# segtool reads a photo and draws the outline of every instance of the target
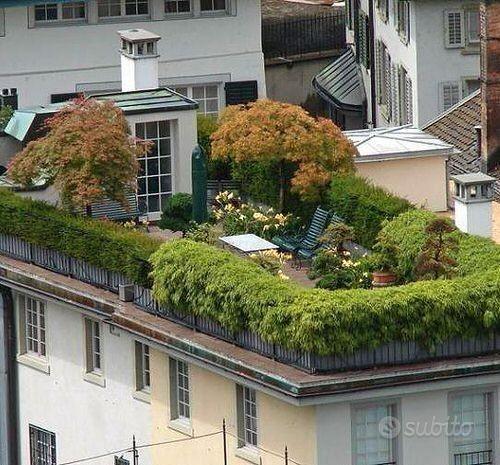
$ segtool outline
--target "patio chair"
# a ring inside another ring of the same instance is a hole
[[[318,243],[318,240],[325,230],[329,215],[328,211],[318,207],[313,216],[307,232],[303,235],[293,236],[275,236],[272,240],[273,243],[280,247],[280,249],[290,252],[294,252],[301,247],[312,247],[313,245]]]
[[[313,258],[316,254],[322,248],[322,244],[319,242],[322,232],[316,239],[315,241],[303,241],[295,251],[298,259],[309,260]],[[327,225],[323,228],[323,232],[327,226],[332,225],[340,224],[344,222],[339,216],[333,213],[330,218]]]

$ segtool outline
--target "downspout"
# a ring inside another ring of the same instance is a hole
[[[18,385],[16,355],[16,337],[13,298],[11,290],[3,286],[0,286],[0,303],[3,307],[3,312],[0,312],[3,322],[3,351],[0,349],[0,355],[4,354],[3,362],[0,366],[4,365],[5,373],[0,373],[0,376],[5,376],[6,381],[5,386],[5,404],[7,425],[5,438],[7,442],[4,455],[0,455],[0,465],[19,465],[19,460],[18,453],[19,449],[18,392]],[[1,460],[6,459],[5,464]]]
[[[376,59],[375,52],[376,54],[375,45],[375,15],[374,0],[369,0],[369,31],[370,63],[370,84],[371,90],[370,94],[371,102],[371,123],[373,129],[377,127],[376,103],[377,105],[376,90]]]

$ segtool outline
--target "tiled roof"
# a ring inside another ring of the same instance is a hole
[[[481,102],[480,90],[460,102],[422,129],[427,132],[452,145],[461,152],[452,156],[449,162],[450,174],[454,175],[480,171],[480,159],[477,149],[475,127],[481,124],[480,108]]]

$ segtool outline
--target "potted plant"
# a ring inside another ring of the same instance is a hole
[[[396,270],[398,262],[397,261],[397,248],[393,245],[382,242],[378,242],[374,247],[375,252],[374,257],[374,261],[375,271],[372,272],[372,283],[373,287],[386,287],[394,285],[397,281],[397,277]]]

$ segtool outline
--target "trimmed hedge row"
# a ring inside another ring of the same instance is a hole
[[[127,229],[114,223],[73,216],[45,203],[20,197],[9,191],[0,189],[0,232],[16,236],[31,243],[56,250],[104,269],[120,272],[138,284],[146,284],[148,280],[148,274],[150,269],[148,261],[149,257],[159,246],[161,242],[138,232]]]
[[[369,249],[375,244],[377,235],[381,229],[383,221],[389,220],[408,210],[416,208],[410,202],[391,194],[382,188],[377,187],[360,177],[350,175],[346,176],[337,176],[333,179],[329,193],[328,206],[353,227],[356,233],[356,241]]]
[[[237,331],[247,328],[259,334],[264,340],[277,343],[285,347],[321,354],[348,354],[358,349],[374,347],[390,341],[416,341],[429,347],[455,336],[468,337],[486,333],[492,325],[500,328],[500,270],[493,270],[452,280],[424,281],[404,286],[373,291],[365,290],[332,291],[304,289],[291,282],[272,276],[252,263],[210,246],[185,240],[167,242],[152,256],[154,288],[153,293],[158,300],[181,311],[191,312],[214,319],[230,330]]]

